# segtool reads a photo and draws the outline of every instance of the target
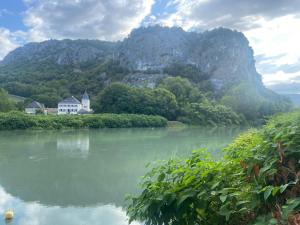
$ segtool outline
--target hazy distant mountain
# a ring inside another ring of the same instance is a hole
[[[270,85],[267,87],[274,91],[278,93],[286,96],[290,98],[295,105],[300,106],[300,83],[299,83],[293,82],[295,83],[283,83]]]
[[[300,82],[296,83],[296,82],[292,83],[283,83],[270,85],[267,87],[279,93],[288,94],[300,94]]]

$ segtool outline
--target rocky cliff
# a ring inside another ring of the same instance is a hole
[[[161,70],[173,63],[177,62],[195,65],[202,72],[210,75],[212,82],[225,81],[232,80],[239,81],[243,80],[260,82],[260,76],[256,71],[253,53],[248,41],[242,33],[222,28],[202,33],[186,32],[179,28],[165,28],[156,26],[148,28],[141,28],[132,32],[128,38],[123,41],[118,49],[119,58],[123,64],[133,69],[142,71],[149,70]]]

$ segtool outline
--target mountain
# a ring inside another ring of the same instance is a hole
[[[191,32],[186,32],[180,28],[171,28],[155,26],[133,30],[129,36],[120,42],[107,42],[95,40],[51,40],[38,43],[30,43],[11,52],[0,63],[0,83],[9,93],[40,100],[53,107],[59,99],[71,95],[79,96],[87,88],[93,98],[107,85],[115,81],[121,81],[133,86],[146,87],[153,87],[161,80],[166,77],[179,75],[188,78],[205,91],[209,91],[218,97],[222,96],[227,90],[241,83],[246,83],[260,91],[262,95],[267,92],[270,97],[270,92],[266,90],[256,69],[252,50],[247,39],[242,33],[228,29],[220,28],[201,33]]]
[[[256,72],[252,49],[250,47],[248,41],[242,33],[222,28],[202,33],[186,32],[179,28],[167,28],[156,26],[155,27],[141,28],[133,31],[121,44],[119,48],[119,58],[123,64],[135,70],[160,70],[177,62],[194,65],[202,72],[210,75],[210,79],[214,79],[224,81],[233,78],[237,80],[245,80],[260,82],[260,75]]]
[[[51,40],[38,43],[30,43],[11,52],[3,59],[2,64],[4,65],[8,65],[25,62],[32,63],[32,62],[37,63],[45,61],[49,61],[54,63],[58,65],[76,65],[80,64],[94,60],[99,60],[103,59],[112,54],[117,45],[116,43],[107,42],[95,40],[64,40],[60,41],[56,40]]]

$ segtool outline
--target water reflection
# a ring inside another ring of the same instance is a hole
[[[0,132],[0,210],[12,208],[18,211],[18,224],[91,224],[120,225],[127,224],[125,215],[121,208],[124,204],[124,195],[138,193],[138,183],[142,175],[146,172],[145,165],[149,162],[180,156],[188,156],[193,149],[207,147],[213,156],[217,159],[222,155],[220,149],[229,143],[242,130],[238,128],[221,128],[215,129],[189,128],[187,129],[115,129],[72,131],[28,131]]]
[[[48,207],[41,204],[37,202],[30,202],[26,203],[16,198],[9,194],[0,186],[0,213],[2,216],[6,209],[10,208],[14,209],[15,214],[15,218],[11,222],[7,222],[6,224],[21,225],[53,225],[57,224],[70,225],[95,224],[104,225],[128,225],[128,219],[125,212],[121,207],[117,207],[113,205],[101,205],[90,207],[69,207],[63,208],[58,206]],[[0,224],[5,223],[5,220],[0,220]],[[133,225],[138,225],[140,224],[134,221]]]
[[[89,133],[79,133],[74,135],[74,133],[73,132],[69,132],[67,133],[63,133],[59,136],[57,138],[57,150],[64,155],[70,157],[80,157],[84,158],[88,156],[90,145]]]

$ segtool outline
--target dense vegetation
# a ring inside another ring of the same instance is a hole
[[[79,128],[120,128],[143,127],[163,127],[167,125],[167,121],[165,118],[158,116],[152,116],[129,114],[101,114],[78,116],[52,116],[38,115],[34,116],[23,113],[17,112],[11,112],[7,113],[0,113],[0,130],[27,129],[46,129]]]
[[[152,115],[159,115],[171,120],[178,120],[190,124],[215,125],[224,125],[239,124],[242,120],[231,108],[215,103],[211,103],[208,99],[197,87],[192,85],[187,79],[179,77],[169,77],[162,81],[162,82],[157,88],[151,89],[143,88],[145,89],[131,87],[120,83],[115,83],[105,88],[100,94],[94,106],[97,112],[104,113],[130,113]]]
[[[123,84],[119,83],[115,83],[105,88],[99,97],[98,108],[96,104],[96,110],[103,113],[132,113],[137,114],[158,115],[163,116],[170,120],[175,120],[176,116],[176,112],[178,108],[175,96],[170,92],[168,90],[159,88],[155,89],[147,89],[133,88]]]
[[[193,225],[198,224],[208,225],[223,224],[238,225],[253,224],[257,225],[276,224],[281,225],[285,224],[294,225],[299,224],[300,214],[300,185],[299,181],[300,167],[300,111],[287,114],[276,116],[270,120],[266,126],[259,130],[251,130],[239,137],[224,150],[225,157],[219,161],[215,161],[203,150],[194,152],[188,160],[172,159],[157,166],[144,176],[142,184],[143,190],[139,196],[129,198],[128,214],[131,220],[141,220],[150,225],[161,225],[165,224],[174,225]]]
[[[44,103],[48,107],[56,107],[58,102],[62,99],[70,96],[81,97],[83,91],[87,89],[89,93],[92,97],[96,96],[105,86],[105,84],[116,81],[120,81],[129,71],[125,68],[121,67],[118,62],[112,61],[83,63],[78,69],[70,65],[58,65],[51,61],[46,61],[38,63],[28,62],[26,61],[11,65],[0,66],[0,85],[11,94],[17,95]]]

